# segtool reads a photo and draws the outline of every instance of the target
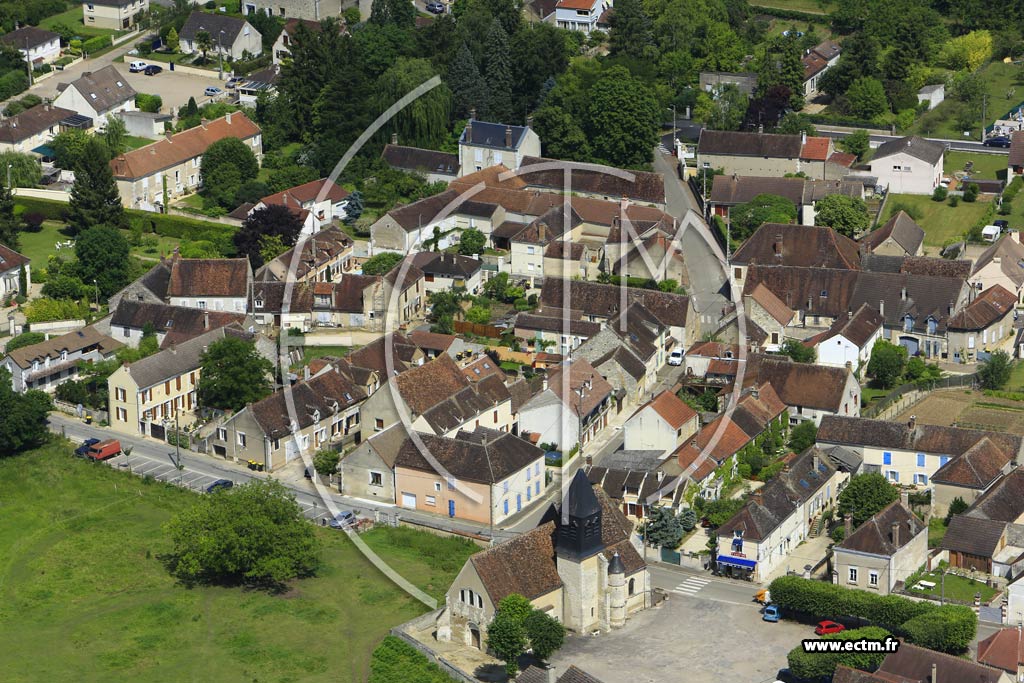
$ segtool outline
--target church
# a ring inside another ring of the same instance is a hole
[[[604,631],[623,626],[629,615],[650,605],[650,582],[646,564],[639,549],[631,540],[633,526],[599,486],[592,486],[583,471],[579,469],[569,486],[560,510],[552,506],[539,527],[470,557],[446,594],[446,603],[437,620],[438,640],[459,642],[481,649],[486,649],[486,630],[501,599],[512,593],[522,594],[537,608],[558,619],[570,630],[579,633]]]

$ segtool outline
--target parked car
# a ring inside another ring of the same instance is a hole
[[[116,456],[121,453],[121,445],[119,441],[115,439],[99,441],[89,446],[85,456],[95,461],[102,461]]]
[[[764,621],[773,622],[778,622],[781,617],[781,611],[779,607],[775,605],[770,604],[765,606],[762,612]]]
[[[355,514],[351,511],[343,510],[328,522],[328,526],[335,529],[344,529],[352,527],[356,525],[357,521]]]
[[[1003,219],[998,219],[993,221],[993,225],[999,227],[1002,232],[1007,232],[1009,228],[1009,224],[1007,220]]]
[[[832,677],[825,676],[809,679],[797,676],[788,668],[784,668],[779,670],[776,676],[776,683],[830,683]]]
[[[163,68],[157,65],[147,65],[144,70],[144,74],[148,76],[152,76],[161,73],[163,70]]]
[[[1005,148],[1011,147],[1011,141],[1009,137],[1005,136],[996,136],[986,139],[983,143],[984,146]]]
[[[434,1],[426,3],[426,10],[431,13],[436,14],[443,14],[445,11],[445,5],[441,2]]]
[[[828,620],[820,621],[815,629],[815,634],[820,636],[837,633],[841,632],[845,630],[845,626],[836,622]]]
[[[214,86],[210,86],[205,88],[204,95],[210,97],[216,97],[222,94],[223,90],[218,87]]]
[[[88,457],[89,449],[95,444],[99,443],[102,440],[95,438],[90,438],[83,441],[82,445],[75,449],[74,454],[79,457]]]
[[[683,363],[684,356],[683,349],[676,349],[672,350],[668,359],[668,364],[672,366],[679,366]]]
[[[240,77],[232,77],[225,82],[225,87],[229,89],[233,89],[237,87],[241,83],[245,80]]]
[[[129,65],[129,72],[134,73],[141,72],[145,70],[147,66],[147,63],[143,61],[132,61]]]
[[[314,468],[312,467],[306,467],[304,471],[304,477],[307,479],[312,480],[313,478]]]
[[[226,490],[233,487],[233,483],[231,480],[223,479],[219,479],[206,486],[206,493],[213,493],[220,490]]]

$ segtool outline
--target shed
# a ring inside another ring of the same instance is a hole
[[[929,110],[933,109],[944,101],[944,90],[945,86],[942,84],[928,85],[923,87],[918,91],[917,98],[919,103],[927,103]]]

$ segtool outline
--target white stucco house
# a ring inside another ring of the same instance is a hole
[[[35,67],[56,60],[60,55],[60,37],[57,33],[31,26],[25,26],[0,37],[0,42],[16,49]]]
[[[700,425],[699,415],[691,408],[674,394],[669,391],[663,391],[638,409],[624,424],[624,446],[626,450],[671,452],[698,432]]]
[[[945,146],[941,143],[914,136],[889,141],[878,147],[870,163],[870,175],[878,177],[878,184],[888,188],[890,192],[902,194],[931,194],[942,180]]]
[[[877,340],[883,337],[884,317],[865,303],[861,307],[856,313],[851,312],[848,318],[839,317],[829,329],[805,342],[815,348],[817,364],[839,367],[848,367],[854,370],[869,361],[872,348]]]

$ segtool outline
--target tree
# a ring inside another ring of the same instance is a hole
[[[108,150],[101,140],[94,138],[87,142],[81,158],[75,168],[75,181],[70,194],[68,214],[68,226],[74,234],[79,234],[94,226],[104,225],[120,228],[127,224],[119,192],[109,164]]]
[[[198,390],[198,399],[200,404],[207,407],[236,411],[269,395],[272,389],[270,377],[273,367],[270,361],[259,355],[253,343],[237,337],[228,336],[211,344],[201,357],[201,372]]]
[[[678,547],[683,535],[683,528],[680,521],[669,508],[660,506],[653,506],[644,529],[644,535],[647,543],[654,547],[664,547],[672,549]]]
[[[695,528],[698,520],[696,511],[691,508],[685,508],[679,516],[679,521],[682,528],[685,533],[688,533]]]
[[[104,140],[110,153],[115,156],[124,152],[127,146],[126,144],[127,128],[122,118],[115,116],[109,116],[103,134]]]
[[[187,102],[183,112],[179,112],[179,117],[185,118],[199,116],[199,109],[195,98],[190,96]]]
[[[805,115],[794,112],[789,112],[782,118],[777,129],[777,133],[794,135],[799,134],[805,134],[809,136],[816,136],[817,132],[815,127]]]
[[[274,204],[253,211],[243,222],[241,227],[233,237],[233,242],[239,254],[247,256],[255,269],[264,264],[263,248],[272,244],[264,241],[265,238],[278,237],[282,246],[289,247],[294,245],[302,229],[302,223],[297,215],[289,207]],[[278,244],[274,242],[275,249]]]
[[[266,263],[273,260],[285,252],[288,248],[279,235],[264,235],[259,238],[259,252],[262,263]]]
[[[205,64],[207,60],[207,52],[213,48],[214,44],[211,34],[207,31],[201,30],[195,34],[195,45],[202,53],[202,60]]]
[[[402,261],[402,255],[394,252],[382,252],[371,257],[364,262],[362,268],[363,275],[381,275],[385,274],[391,270]]]
[[[638,59],[644,56],[645,48],[653,46],[652,22],[645,10],[642,0],[620,0],[616,4],[615,9],[610,18],[609,51],[612,56],[623,55]]]
[[[83,283],[81,279],[70,275],[62,273],[52,277],[48,277],[42,288],[42,294],[44,296],[56,299],[68,299],[77,300],[83,298]]]
[[[565,627],[556,619],[541,610],[533,609],[524,621],[524,629],[534,656],[543,661],[548,661],[553,654],[562,647],[566,634]]]
[[[84,156],[88,143],[95,138],[79,129],[69,129],[59,133],[50,141],[49,145],[54,151],[55,164],[62,169],[73,170],[79,165]]]
[[[487,646],[497,654],[506,664],[506,673],[513,678],[518,671],[518,659],[526,650],[527,638],[524,622],[533,610],[531,604],[522,596],[514,593],[507,596],[500,601],[494,617],[487,630]]]
[[[446,136],[451,107],[451,93],[446,84],[442,84],[419,97],[396,113],[386,126],[386,131],[396,133],[403,144],[429,147],[438,146]],[[436,70],[428,59],[399,58],[376,82],[377,108],[382,111],[423,83],[436,75]]]
[[[257,480],[211,495],[200,497],[193,506],[175,515],[164,527],[172,545],[169,565],[172,573],[185,584],[208,583],[240,583],[276,589],[292,578],[313,575],[319,566],[320,544],[312,526],[305,520],[293,494],[279,482],[272,480]]]
[[[11,187],[33,187],[39,184],[41,179],[41,166],[39,160],[31,155],[14,152],[1,152],[0,157],[0,168],[5,169],[10,168]]]
[[[173,54],[177,53],[180,49],[180,41],[178,33],[172,25],[166,36],[165,44],[169,51]]]
[[[748,97],[733,84],[727,84],[720,87],[712,94],[702,91],[698,93],[697,98],[693,111],[693,119],[706,124],[713,129],[722,130],[736,130],[740,128],[747,111],[749,103]]]
[[[964,189],[963,200],[965,202],[971,203],[976,201],[979,193],[979,186],[975,183],[968,183]]]
[[[790,450],[796,453],[801,453],[814,444],[816,440],[817,428],[813,420],[806,420],[801,422],[790,430],[789,445]]]
[[[243,183],[255,179],[259,170],[259,165],[250,147],[237,138],[225,137],[211,144],[202,156],[200,174],[204,189],[211,197],[216,197],[220,205],[230,209],[224,202],[230,203]]]
[[[975,31],[950,39],[943,47],[939,55],[939,61],[946,67],[955,71],[964,70],[975,71],[991,59],[993,51],[993,36],[988,30]]]
[[[402,0],[376,0],[372,6],[369,22],[383,26],[389,24],[404,28],[410,28],[415,24],[416,10],[412,3]]]
[[[513,110],[512,97],[513,81],[510,50],[508,36],[500,21],[495,18],[487,36],[487,52],[484,71],[484,80],[487,92],[486,114],[491,120],[499,122],[512,122],[516,118]]]
[[[795,35],[779,36],[768,42],[758,78],[758,92],[763,96],[774,91],[785,94],[792,109],[798,111],[803,108],[804,82],[804,69],[801,60],[802,54]]]
[[[361,216],[364,209],[363,196],[358,189],[349,195],[345,208],[345,217],[342,221],[349,226]]]
[[[311,166],[292,164],[288,165],[271,171],[264,187],[265,191],[260,197],[279,192],[320,179],[319,171]],[[264,185],[259,180],[250,180],[243,184]]]
[[[224,164],[208,170],[202,168],[203,181],[204,207],[208,202],[225,209],[232,208],[234,199],[238,193],[243,183],[239,169],[232,164]]]
[[[850,114],[865,119],[871,119],[889,111],[889,105],[882,83],[876,78],[865,76],[856,79],[846,92],[847,108]]]
[[[653,149],[657,141],[658,126],[661,120],[660,109],[657,99],[644,82],[632,76],[625,67],[617,65],[606,70],[597,80],[590,92],[590,100],[587,109],[586,128],[592,141],[592,152],[596,160],[617,167],[634,168],[644,166],[650,162]]]
[[[859,129],[838,141],[838,145],[847,153],[856,155],[858,160],[863,158],[870,148],[870,139],[866,129]]]
[[[40,343],[46,340],[46,335],[43,333],[28,331],[13,337],[6,343],[4,352],[8,353],[19,348]]]
[[[317,473],[324,477],[328,477],[336,473],[340,456],[339,452],[330,448],[326,448],[317,452],[313,457],[313,466]]]
[[[764,223],[791,223],[795,221],[797,216],[797,210],[795,204],[788,199],[780,196],[768,194],[759,194],[748,202],[734,207],[730,213],[731,217],[730,232],[731,239],[737,242],[741,242],[745,240]]]
[[[947,514],[944,520],[944,524],[948,526],[954,516],[965,513],[969,508],[969,506],[962,497],[956,496],[950,503]]]
[[[807,346],[795,339],[789,339],[784,341],[780,349],[781,353],[789,357],[794,361],[800,363],[813,363],[817,357],[813,346]]]
[[[470,307],[466,314],[467,321],[477,324],[487,324],[490,322],[491,314],[490,308],[478,304]]]
[[[851,238],[855,238],[857,234],[867,229],[870,223],[870,219],[866,203],[861,198],[838,194],[833,194],[820,199],[815,206],[815,225],[831,227],[844,236]]]
[[[1007,352],[1002,350],[996,350],[985,360],[981,362],[978,372],[979,384],[985,389],[1000,389],[1009,381],[1011,370],[1011,358]]]
[[[481,231],[473,228],[463,230],[460,236],[459,247],[459,253],[468,256],[481,254],[486,246],[486,238]]]
[[[844,516],[850,515],[855,529],[891,503],[899,498],[899,492],[881,473],[873,472],[854,476],[850,479],[848,484],[839,495],[838,506],[840,514]]]
[[[108,297],[125,287],[132,280],[132,270],[130,258],[130,248],[126,238],[118,229],[104,224],[100,224],[85,230],[79,234],[74,246],[77,262],[75,269],[80,280],[87,286],[96,285],[104,297]]]
[[[16,251],[20,245],[19,231],[20,223],[14,212],[15,206],[13,196],[9,188],[0,185],[0,243]],[[27,296],[27,291],[21,288],[21,293]]]
[[[0,414],[3,418],[0,422],[0,456],[8,456],[39,445],[46,441],[49,435],[47,427],[47,415],[52,405],[48,396],[41,391],[33,390],[20,394],[14,392],[10,372],[0,365]]]
[[[449,68],[445,79],[452,93],[453,107],[453,115],[457,118],[467,118],[473,109],[483,109],[487,103],[488,95],[487,87],[481,75],[474,59],[467,45],[463,42]]]
[[[906,348],[883,339],[879,339],[873,346],[870,359],[866,370],[869,377],[873,378],[881,388],[891,388],[903,374],[906,365],[908,353]]]

